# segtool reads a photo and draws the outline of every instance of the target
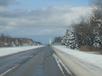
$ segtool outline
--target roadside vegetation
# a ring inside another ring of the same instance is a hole
[[[56,37],[54,40],[53,44],[57,44],[55,43],[59,44],[64,45],[69,48],[74,49],[79,49],[85,51],[94,51],[98,50],[101,51],[102,49],[102,1],[100,0],[92,0],[93,3],[92,14],[86,21],[85,17],[84,20],[82,17],[82,19],[79,23],[71,25],[71,28],[73,29],[67,29],[65,35],[62,37]]]

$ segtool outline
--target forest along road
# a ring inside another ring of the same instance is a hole
[[[65,76],[62,72],[58,66],[58,65],[54,57],[53,56],[53,49],[49,48],[51,47],[45,46],[47,47],[42,47],[37,49],[26,51],[28,52],[23,52],[16,55],[15,53],[15,55],[10,57],[4,58],[4,62],[5,60],[9,60],[8,61],[7,65],[11,65],[13,66],[15,64],[19,64],[19,66],[17,66],[17,67],[10,70],[7,70],[8,68],[8,66],[5,72],[2,73],[2,71],[0,76]],[[29,56],[24,58],[27,58],[25,59],[19,59],[20,57],[22,58],[22,56],[26,56],[27,55]],[[2,60],[0,62],[3,61],[3,57]],[[30,54],[31,57],[29,57]],[[4,67],[0,68],[3,69],[3,68]],[[68,74],[67,76],[69,76]],[[5,64],[4,65],[5,67]]]

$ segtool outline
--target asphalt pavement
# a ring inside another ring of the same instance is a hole
[[[6,76],[64,76],[64,75],[58,66],[58,65],[54,57],[53,58],[53,54],[54,52],[52,48],[51,50],[51,48],[47,46],[48,47],[43,47],[36,49],[28,50],[30,51],[23,52],[13,55],[7,57],[1,58],[0,63],[1,61],[1,70],[0,71],[1,71],[1,75]],[[17,67],[8,71],[7,70],[15,66],[18,65]],[[6,66],[4,67],[2,67],[2,66]]]

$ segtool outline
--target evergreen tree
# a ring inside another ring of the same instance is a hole
[[[74,31],[72,30],[67,30],[65,35],[62,40],[62,44],[68,47],[69,48],[73,49],[77,48],[77,44],[76,35]]]
[[[102,14],[102,8],[96,7],[99,9],[94,9],[93,14],[93,15],[90,20],[90,25],[92,29],[93,37],[94,35],[93,40],[93,47],[97,48],[101,48],[102,46],[102,17],[101,12]]]

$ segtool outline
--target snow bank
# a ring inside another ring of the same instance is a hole
[[[76,57],[82,61],[87,62],[85,63],[89,63],[95,66],[102,68],[102,55],[98,55],[89,53],[83,52],[76,50],[69,49],[64,46],[54,46],[52,47],[58,49],[58,51],[60,51],[65,52],[65,53],[73,56]]]
[[[32,49],[39,48],[40,47],[44,47],[42,46],[26,46],[24,47],[4,47],[0,48],[0,57],[3,56],[4,56],[16,53],[29,50]]]

